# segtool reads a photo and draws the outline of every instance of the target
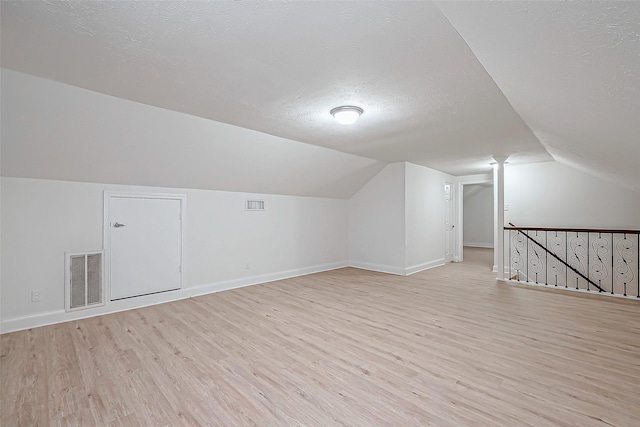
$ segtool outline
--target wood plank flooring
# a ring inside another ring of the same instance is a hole
[[[466,262],[428,270],[405,278],[349,268],[234,290],[105,316],[7,334],[0,337],[1,426],[17,426],[405,426],[640,426],[640,302],[607,298],[500,283],[490,271],[490,250],[466,249]]]

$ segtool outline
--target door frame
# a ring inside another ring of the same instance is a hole
[[[463,262],[463,250],[464,214],[464,185],[483,184],[490,183],[495,186],[492,174],[488,174],[486,175],[474,175],[466,177],[462,177],[456,181],[455,210],[455,216],[457,223],[454,236],[454,241],[453,256],[454,262]]]
[[[455,261],[456,233],[456,229],[455,225],[457,217],[455,208],[456,204],[456,186],[454,182],[445,180],[443,187],[449,186],[448,200],[447,200],[445,191],[445,226],[450,218],[451,222],[450,227],[450,247],[451,254],[449,259],[447,256],[447,238],[446,236],[447,230],[445,230],[445,250],[444,259],[445,263]],[[447,218],[447,202],[449,205],[449,218]]]
[[[185,194],[149,193],[131,193],[104,191],[103,218],[103,238],[104,260],[105,300],[106,304],[111,303],[111,243],[110,239],[111,225],[110,221],[111,207],[111,199],[116,198],[149,199],[157,199],[178,200],[180,204],[181,249],[180,247],[181,259],[180,286],[177,290],[184,289],[186,274],[185,259],[186,237],[186,220],[187,198]]]

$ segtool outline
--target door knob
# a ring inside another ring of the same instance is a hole
[[[127,224],[118,223],[120,222],[117,222],[113,223],[113,225],[114,228],[125,227],[126,225]]]

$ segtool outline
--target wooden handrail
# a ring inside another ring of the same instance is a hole
[[[539,228],[530,228],[516,227],[514,224],[510,223],[508,224],[512,227],[504,227],[505,230],[517,230],[518,232],[537,245],[564,265],[578,275],[584,279],[589,283],[595,287],[601,292],[605,292],[603,289],[589,278],[570,265],[565,261],[558,257],[556,254],[549,250],[543,245],[531,237],[523,231],[527,230],[546,231],[555,231],[553,230],[547,230]]]
[[[588,233],[603,233],[626,234],[640,234],[640,230],[627,230],[605,229],[590,229],[568,228],[560,228],[538,227],[519,227],[509,223],[510,227],[505,226],[504,229],[507,230],[530,231],[554,231],[565,232]]]

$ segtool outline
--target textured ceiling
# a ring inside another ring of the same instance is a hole
[[[556,159],[591,173],[640,191],[640,1],[558,2],[519,1],[515,2],[437,2],[440,8],[465,40],[516,110]]]
[[[3,176],[85,182],[231,191],[348,199],[384,167],[385,163],[190,115],[154,107],[10,70],[3,69],[1,77],[1,96],[2,125],[0,131],[2,146],[1,166]]]
[[[250,1],[170,2],[6,2],[2,2],[2,67],[139,102],[231,124],[298,141],[387,162],[408,161],[458,175],[486,172],[492,155],[509,155],[512,163],[548,160],[552,158],[514,109],[471,50],[433,2],[254,2]],[[355,125],[347,127],[337,124],[328,113],[333,106],[355,103],[366,111]]]

